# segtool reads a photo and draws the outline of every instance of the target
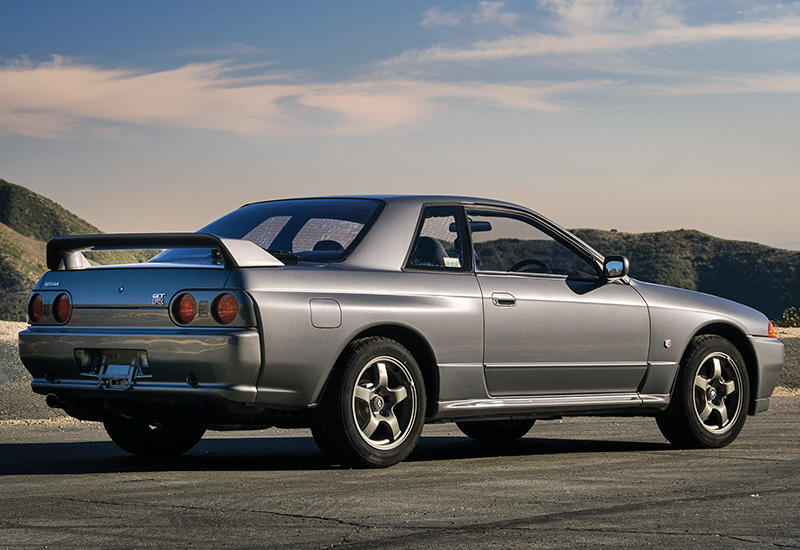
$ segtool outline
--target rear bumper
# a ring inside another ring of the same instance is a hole
[[[257,330],[252,328],[206,329],[121,329],[42,327],[31,327],[19,334],[20,359],[33,377],[32,389],[39,394],[55,393],[59,395],[81,398],[178,399],[222,399],[243,403],[254,403],[256,396],[256,386],[262,365],[260,337]],[[75,349],[104,350],[137,350],[146,352],[149,374],[132,376],[130,382],[121,387],[111,388],[96,374],[88,374],[80,372],[75,355]]]

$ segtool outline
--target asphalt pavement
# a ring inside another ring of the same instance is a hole
[[[60,419],[0,422],[0,548],[343,548],[347,549],[466,548],[800,548],[800,398],[774,398],[770,411],[749,419],[735,444],[720,450],[675,450],[662,438],[652,418],[571,418],[537,423],[524,440],[504,446],[477,443],[461,435],[453,424],[427,426],[416,450],[408,460],[392,468],[379,470],[347,470],[327,467],[307,431],[275,431],[210,433],[187,455],[169,460],[143,460],[118,450],[97,424]]]

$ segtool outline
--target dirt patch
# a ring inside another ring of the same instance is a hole
[[[32,392],[30,385],[31,377],[20,361],[18,351],[18,333],[28,326],[24,323],[0,321],[0,420],[17,420],[63,418],[67,416],[59,409],[50,409],[45,403],[43,397]]]

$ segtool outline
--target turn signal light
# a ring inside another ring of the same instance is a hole
[[[63,292],[56,297],[53,303],[53,316],[58,323],[63,324],[67,322],[70,318],[72,305],[69,295]]]
[[[768,327],[768,336],[771,338],[776,338],[778,337],[777,332],[773,325],[771,321],[770,320]]]
[[[197,303],[193,295],[188,293],[184,293],[176,300],[173,311],[176,320],[182,324],[189,324],[195,317],[197,313]]]
[[[29,302],[28,310],[29,316],[31,323],[37,323],[41,320],[43,313],[44,308],[43,299],[40,294],[36,293],[37,294],[33,294]]]

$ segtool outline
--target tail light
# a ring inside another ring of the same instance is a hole
[[[195,317],[197,313],[197,303],[193,295],[188,293],[184,293],[176,300],[173,311],[176,320],[182,324],[189,324]]]
[[[37,323],[41,320],[43,313],[44,305],[42,296],[39,293],[33,294],[29,302],[28,308],[29,318],[32,323]]]
[[[224,325],[232,323],[237,317],[239,309],[239,305],[237,300],[231,293],[225,293],[218,296],[214,301],[212,307],[212,313],[216,321]]]
[[[773,325],[771,321],[770,320],[768,327],[768,336],[771,338],[776,338],[778,337],[777,332]]]
[[[63,292],[56,297],[53,303],[53,315],[56,321],[61,324],[65,323],[70,319],[72,305],[69,295]]]

